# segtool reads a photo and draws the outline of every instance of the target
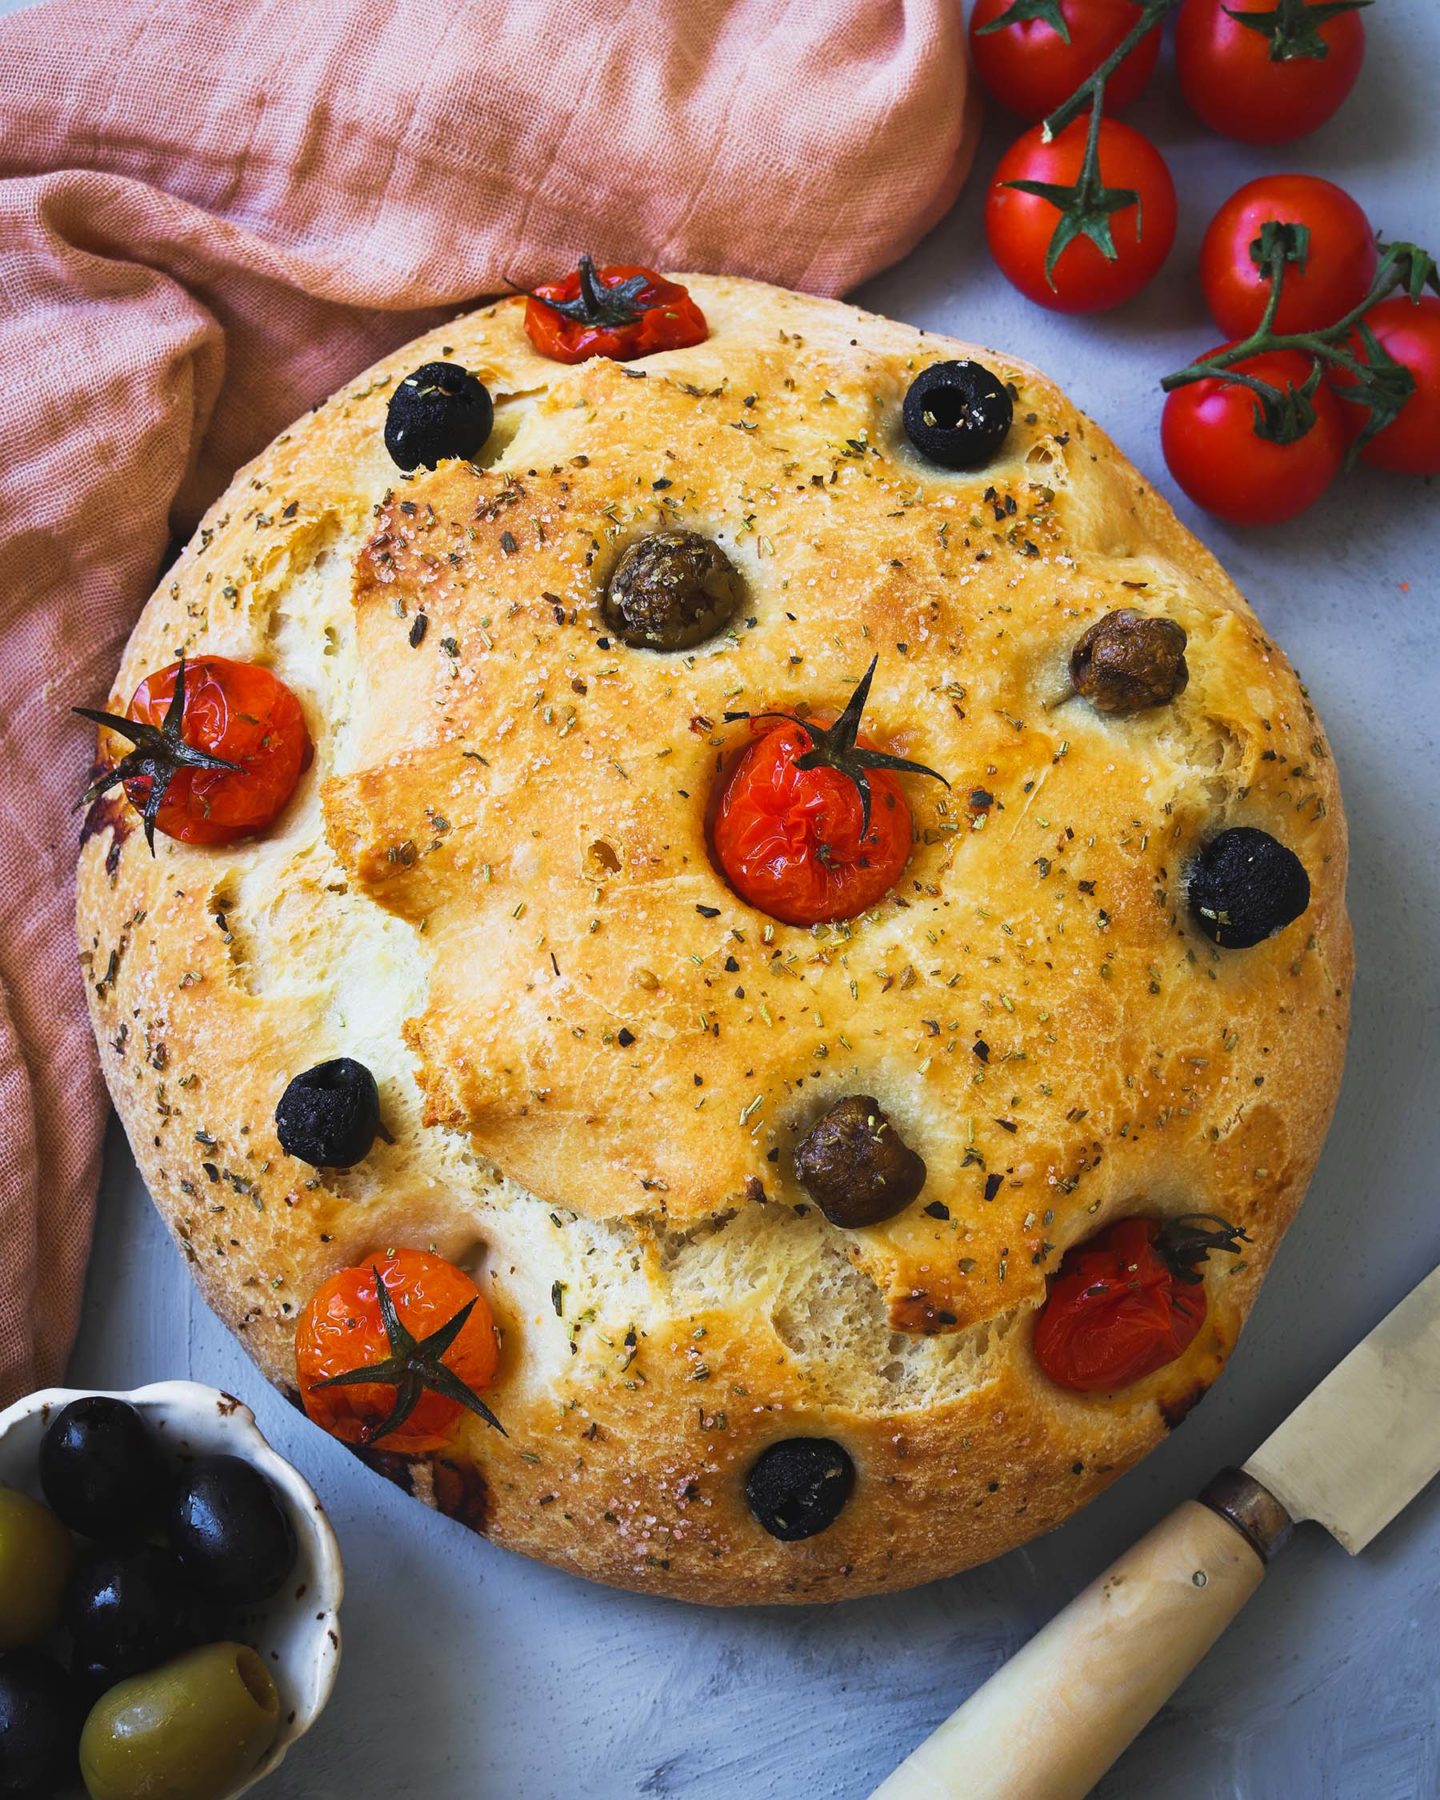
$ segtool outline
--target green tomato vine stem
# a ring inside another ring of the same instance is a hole
[[[1092,98],[1097,115],[1102,109],[1104,84],[1144,37],[1170,13],[1177,10],[1183,0],[1141,0],[1141,15],[1117,46],[1077,88],[1074,93],[1043,121],[1042,129],[1045,142],[1049,142],[1068,124],[1081,113]]]
[[[1304,262],[1303,242],[1298,252],[1279,222],[1268,220],[1251,251],[1268,275],[1270,288],[1262,318],[1248,337],[1228,348],[1211,354],[1163,378],[1160,385],[1166,394],[1197,381],[1211,379],[1248,388],[1257,398],[1255,434],[1281,444],[1296,442],[1316,421],[1310,399],[1326,369],[1340,369],[1353,379],[1341,398],[1368,410],[1371,417],[1351,450],[1351,456],[1397,415],[1416,386],[1410,371],[1390,357],[1363,322],[1365,313],[1398,287],[1416,302],[1426,286],[1440,291],[1434,258],[1417,245],[1401,242],[1381,246],[1381,256],[1365,298],[1329,326],[1308,332],[1276,333],[1273,328],[1288,262]],[[1260,353],[1295,351],[1310,359],[1310,374],[1301,386],[1279,386],[1234,367]],[[1362,361],[1348,346],[1351,333],[1357,331],[1366,354]]]
[[[1267,39],[1269,61],[1280,62],[1300,59],[1323,60],[1329,53],[1329,46],[1322,36],[1320,28],[1331,19],[1343,13],[1358,10],[1371,4],[1373,0],[1278,0],[1271,10],[1239,11],[1227,6],[1225,10],[1231,19]]]
[[[1059,257],[1076,237],[1087,236],[1109,261],[1118,258],[1111,226],[1111,216],[1132,206],[1137,208],[1137,238],[1143,229],[1138,194],[1133,189],[1105,187],[1100,166],[1099,138],[1106,81],[1136,46],[1182,0],[1141,0],[1141,15],[1117,46],[1056,110],[1042,122],[1042,140],[1048,143],[1089,105],[1090,117],[1082,164],[1076,181],[1071,185],[1017,179],[1003,185],[1048,201],[1060,213],[1048,247],[1045,268],[1046,280],[1054,290],[1054,270]],[[990,28],[1011,20],[1010,12]]]

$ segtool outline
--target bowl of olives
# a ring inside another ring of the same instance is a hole
[[[218,1389],[176,1380],[121,1394],[45,1389],[0,1412],[0,1800],[235,1800],[274,1770],[324,1709],[338,1671],[343,1578],[337,1542],[313,1489],[265,1441],[249,1408]]]

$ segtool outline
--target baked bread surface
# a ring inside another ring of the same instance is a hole
[[[707,343],[625,364],[556,365],[531,350],[516,299],[458,318],[357,379],[241,471],[147,605],[109,704],[183,649],[269,664],[302,699],[317,755],[280,823],[260,840],[212,851],[159,839],[153,860],[122,797],[98,805],[80,857],[79,937],[104,1069],[143,1173],[207,1297],[272,1380],[292,1389],[295,1317],[331,1272],[394,1244],[432,1246],[476,1274],[504,1332],[493,1405],[509,1436],[468,1417],[443,1455],[373,1459],[414,1492],[505,1544],[600,1580],[705,1602],[831,1599],[920,1582],[979,1562],[1060,1521],[1161,1440],[1221,1369],[1314,1167],[1341,1077],[1351,971],[1343,813],[1325,736],[1293,672],[1224,572],[1092,422],[1028,365],[836,304],[727,278],[685,277],[711,323]],[[837,711],[878,654],[864,729],[882,747],[943,771],[952,786],[906,777],[918,843],[893,895],[856,921],[806,930],[768,920],[730,892],[706,849],[706,798],[745,731],[726,711]],[[1207,1324],[1181,1360],[1114,1396],[1062,1392],[1032,1360],[1032,1316],[1065,1249],[1127,1213],[1216,1212],[1250,1233],[1243,1257],[1209,1260]],[[606,636],[598,596],[626,545],[668,525],[712,535],[743,573],[749,601],[726,635],[687,653],[640,652]],[[842,1094],[874,1094],[930,1170],[921,1200],[880,1227],[831,1226],[793,1179],[794,1144]],[[1217,950],[1192,924],[1183,898],[1186,862],[1215,831],[1241,823],[1266,829],[1300,855],[1313,889],[1303,918],[1249,951]],[[1188,632],[1189,686],[1172,704],[1110,718],[1068,690],[1069,650],[1087,626],[1119,606],[1169,616]],[[955,474],[922,461],[899,427],[905,388],[929,361],[973,355],[1014,386],[1015,425],[991,466]],[[273,1110],[292,1075],[339,1054],[373,1069],[392,1138],[350,1171],[315,1171],[280,1151]],[[381,443],[393,384],[437,356],[470,367],[495,394],[496,428],[481,458],[402,476]],[[767,1443],[806,1434],[840,1440],[856,1462],[855,1493],[830,1529],[801,1543],[768,1537],[745,1506],[744,1474]]]

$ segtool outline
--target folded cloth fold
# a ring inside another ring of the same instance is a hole
[[[587,249],[600,260],[753,275],[822,294],[841,292],[903,254],[952,202],[973,151],[973,115],[956,0],[449,0],[107,0],[54,0],[0,20],[0,1040],[0,1403],[59,1375],[78,1319],[105,1113],[81,987],[106,972],[74,954],[71,888],[78,825],[69,808],[84,782],[92,741],[68,707],[106,702],[122,646],[174,534],[186,535],[241,462],[361,367],[473,298],[557,275]]]

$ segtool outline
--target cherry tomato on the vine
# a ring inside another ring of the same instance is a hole
[[[1058,1385],[1079,1392],[1109,1391],[1131,1384],[1180,1357],[1198,1334],[1207,1312],[1207,1290],[1195,1267],[1213,1250],[1236,1253],[1244,1236],[1221,1220],[1200,1216],[1163,1223],[1155,1218],[1129,1217],[1104,1228],[1093,1238],[1066,1251],[1036,1321],[1032,1347],[1043,1371]]]
[[[1249,388],[1208,377],[1176,389],[1167,396],[1161,420],[1162,449],[1173,477],[1194,502],[1219,517],[1241,525],[1275,524],[1295,516],[1319,498],[1343,465],[1347,437],[1338,402],[1323,381],[1313,393],[1314,423],[1295,441],[1281,445],[1256,433],[1262,402]],[[1262,351],[1234,366],[1241,372],[1259,378],[1278,390],[1302,388],[1311,372],[1311,360],[1297,351]]]
[[[1047,254],[1062,212],[1052,200],[1004,185],[1019,179],[1073,187],[1081,171],[1089,121],[1083,117],[1070,123],[1047,145],[1038,126],[1023,134],[999,162],[986,200],[985,227],[990,249],[1003,274],[1027,297],[1048,308],[1066,313],[1087,313],[1116,306],[1139,292],[1158,272],[1174,241],[1177,214],[1175,186],[1163,158],[1143,135],[1123,123],[1106,118],[1100,124],[1098,146],[1101,180],[1107,189],[1133,190],[1140,199],[1108,215],[1116,257],[1109,258],[1089,236],[1079,233],[1061,250],[1050,279],[1046,272]]]
[[[402,1248],[380,1253],[334,1275],[317,1290],[300,1316],[296,1334],[297,1379],[306,1415],[342,1441],[398,1452],[420,1452],[445,1447],[463,1410],[461,1402],[425,1384],[403,1421],[381,1435],[372,1435],[395,1412],[398,1384],[381,1382],[325,1387],[320,1382],[390,1360],[395,1348],[384,1326],[375,1277],[376,1269],[403,1327],[418,1341],[440,1330],[469,1304],[472,1311],[440,1359],[443,1368],[473,1392],[491,1384],[499,1357],[492,1312],[471,1278],[436,1252]]]
[[[1382,300],[1365,313],[1363,320],[1387,354],[1410,371],[1416,385],[1395,418],[1361,448],[1360,459],[1375,466],[1400,473],[1419,475],[1440,474],[1440,297],[1428,294],[1415,301],[1400,293]],[[1368,417],[1366,409],[1343,402],[1347,381],[1342,371],[1331,373],[1332,386],[1342,398],[1342,413],[1352,436],[1358,434]],[[1361,361],[1369,360],[1358,333],[1348,346]]]
[[[524,326],[538,352],[562,363],[576,364],[598,355],[621,361],[703,342],[709,333],[705,316],[687,288],[639,265],[610,265],[597,269],[587,255],[566,277],[540,285],[526,300]]]
[[[1379,263],[1375,234],[1362,208],[1342,188],[1322,178],[1298,173],[1261,176],[1241,187],[1220,207],[1206,232],[1200,255],[1201,283],[1207,306],[1219,329],[1231,338],[1242,339],[1260,324],[1270,289],[1269,271],[1252,253],[1268,220],[1301,227],[1309,233],[1303,260],[1285,262],[1280,297],[1272,324],[1276,334],[1312,331],[1333,324],[1365,299]]]
[[[1357,80],[1364,54],[1364,27],[1360,10],[1335,11],[1307,0],[1246,0],[1243,6],[1227,4],[1227,0],[1185,0],[1177,19],[1176,66],[1184,98],[1203,123],[1229,137],[1255,144],[1279,143],[1313,132],[1336,112]],[[1271,16],[1248,24],[1236,14]]]
[[[970,42],[975,67],[988,91],[1005,106],[1028,120],[1038,121],[1060,106],[1118,46],[1142,15],[1137,0],[1058,0],[1069,42],[1042,13],[995,26],[1014,5],[1014,0],[977,0],[970,22]],[[1156,66],[1161,33],[1157,24],[1120,63],[1105,84],[1105,111],[1114,112],[1131,103],[1143,90]]]

